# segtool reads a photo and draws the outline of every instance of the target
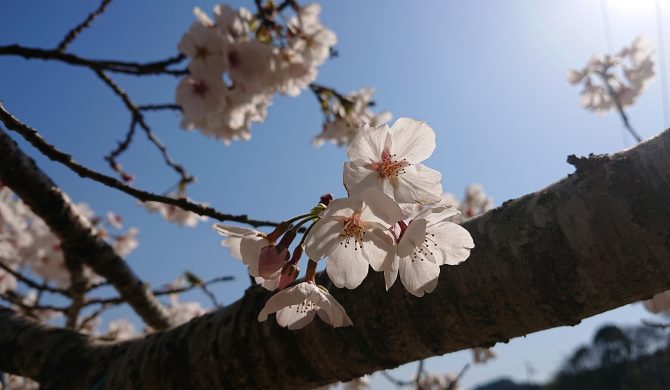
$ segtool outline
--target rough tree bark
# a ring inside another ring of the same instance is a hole
[[[8,186],[30,207],[33,212],[45,221],[51,230],[60,240],[63,251],[70,260],[86,264],[112,284],[122,296],[148,324],[157,329],[165,329],[173,324],[167,312],[153,296],[150,290],[133,272],[111,246],[101,239],[95,230],[86,219],[82,217],[65,193],[56,186],[17,145],[6,132],[0,129],[0,182]]]
[[[382,276],[373,272],[357,290],[329,289],[347,310],[354,323],[354,327],[334,329],[317,321],[301,331],[287,331],[271,320],[260,324],[255,317],[270,293],[251,287],[238,302],[175,328],[140,339],[107,346],[65,330],[48,330],[8,311],[0,312],[0,369],[38,379],[48,388],[84,388],[94,384],[106,389],[131,388],[284,388],[301,389],[348,379],[415,360],[476,346],[486,346],[547,328],[577,324],[582,319],[653,295],[670,288],[670,130],[660,135],[632,149],[611,156],[571,157],[567,160],[577,168],[575,173],[544,189],[512,201],[464,224],[477,244],[469,260],[455,267],[443,266],[437,290],[420,299],[409,295],[399,283],[386,293]],[[57,358],[45,349],[60,351]],[[330,286],[323,274],[320,283]]]

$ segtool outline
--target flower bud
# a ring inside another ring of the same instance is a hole
[[[261,249],[259,254],[258,267],[259,276],[263,277],[265,279],[273,279],[278,276],[278,273],[289,259],[289,253],[287,248],[273,245],[269,245]]]
[[[295,264],[289,263],[283,267],[278,286],[278,289],[281,290],[287,286],[294,281],[295,281],[301,270]]]

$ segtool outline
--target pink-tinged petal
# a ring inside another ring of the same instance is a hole
[[[445,206],[434,207],[425,209],[414,217],[415,220],[421,219],[425,219],[428,223],[430,225],[447,220],[447,219],[452,217],[452,216],[460,214],[459,210],[453,207]]]
[[[405,159],[414,165],[430,157],[436,147],[434,131],[425,122],[407,118],[399,118],[393,125],[390,131],[393,139],[393,144],[391,149],[391,153],[396,155],[396,159],[400,160]]]
[[[277,289],[279,282],[279,278],[267,279],[265,279],[261,277],[254,277],[255,282],[260,285],[264,288],[270,291],[273,291]]]
[[[368,163],[362,160],[357,160],[349,162],[345,162],[343,170],[343,184],[350,196],[356,195],[366,188],[371,187],[378,186],[381,181],[377,172],[371,169]]]
[[[427,221],[423,219],[416,220],[415,218],[410,224],[400,240],[397,247],[397,253],[399,257],[404,258],[412,255],[415,249],[423,244],[426,238],[426,231]]]
[[[375,128],[368,125],[364,124],[357,132],[347,149],[347,155],[351,161],[358,160],[362,160],[369,163],[380,160],[382,153],[386,137],[389,131],[388,125],[383,125]]]
[[[273,244],[264,237],[254,236],[249,236],[242,239],[240,243],[240,251],[243,263],[248,266],[249,273],[253,276],[259,276],[258,263],[260,250],[264,247]]]
[[[395,255],[389,258],[388,258],[384,265],[384,275],[386,288],[387,292],[392,286],[395,282],[397,278],[399,269],[399,264],[400,260],[398,256]]]
[[[365,221],[376,222],[380,223],[384,222],[388,225],[392,225],[403,219],[403,215],[401,210],[397,203],[378,188],[376,187],[368,187],[360,193],[359,197],[364,200],[368,207],[362,209],[361,219]]]
[[[369,266],[370,265],[356,245],[352,242],[350,245],[340,244],[334,247],[333,251],[329,256],[326,267],[326,270],[330,278],[338,288],[344,287],[351,289],[358,287],[367,275]]]
[[[428,233],[432,236],[431,238],[437,245],[433,251],[439,264],[455,265],[467,259],[470,254],[470,250],[474,248],[474,242],[469,232],[461,226],[457,224],[445,221],[432,226],[428,228]]]
[[[258,271],[260,276],[266,279],[270,279],[279,275],[279,273],[284,265],[289,259],[289,253],[287,249],[273,245],[269,245],[262,248],[259,253],[258,264]]]
[[[343,224],[335,218],[331,217],[330,218],[326,217],[321,219],[314,224],[306,240],[305,248],[306,252],[310,259],[317,261],[328,255],[340,241],[340,233],[343,227]]]
[[[424,260],[414,260],[410,257],[400,258],[400,266],[399,268],[400,278],[407,291],[416,296],[420,297],[427,293],[432,292],[437,286],[440,269],[438,265],[432,262]]]
[[[289,330],[295,330],[300,329],[312,322],[316,314],[316,310],[310,310],[306,311],[298,305],[292,305],[279,310],[276,315],[276,320],[279,325],[283,327],[288,327]]]
[[[313,291],[313,287],[309,287],[310,283],[304,282],[306,283],[301,283],[293,287],[278,292],[269,299],[259,314],[258,319],[261,322],[267,319],[268,315],[276,312],[286,307],[302,303]]]
[[[414,202],[422,204],[436,204],[442,200],[441,173],[422,164],[418,164],[407,167],[404,174],[399,175],[397,185],[394,186],[396,195],[392,197],[399,203],[410,203]]]
[[[388,262],[390,258],[395,257],[395,251],[393,238],[389,234],[382,230],[376,229],[368,230],[364,236],[362,251],[363,255],[375,271],[379,272],[383,270],[384,264]]]

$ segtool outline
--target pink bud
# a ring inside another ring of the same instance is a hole
[[[300,269],[293,264],[287,264],[283,269],[279,280],[278,289],[281,290],[291,283],[296,280],[297,276],[299,275]]]
[[[270,245],[262,248],[259,254],[259,258],[258,267],[259,275],[265,279],[272,279],[278,276],[278,273],[289,259],[289,250],[283,247],[278,247],[274,245]]]

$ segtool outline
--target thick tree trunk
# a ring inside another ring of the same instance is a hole
[[[412,361],[475,346],[486,346],[543,329],[579,323],[581,319],[648,297],[670,288],[670,131],[630,150],[615,155],[584,158],[569,157],[569,161],[577,167],[576,173],[538,192],[524,196],[465,223],[476,244],[470,259],[459,266],[443,266],[437,290],[419,299],[405,292],[399,282],[387,293],[380,273],[371,275],[355,291],[332,288],[322,274],[321,281],[345,307],[354,323],[354,327],[334,329],[317,321],[299,332],[282,329],[272,320],[258,324],[256,315],[270,294],[259,288],[250,288],[242,299],[226,308],[201,317],[179,327],[138,340],[107,347],[95,346],[64,331],[52,331],[63,336],[62,345],[83,350],[96,363],[90,372],[68,369],[71,365],[63,360],[61,373],[73,378],[69,388],[83,388],[92,377],[106,389],[133,388],[161,389],[170,388],[214,389],[219,388],[309,388],[396,366]],[[20,333],[6,332],[22,321],[7,313],[0,315],[0,357],[13,345],[14,357],[0,361],[0,369],[34,377],[45,377],[23,357],[38,338],[21,346]],[[58,337],[44,332],[38,336],[45,339]]]

